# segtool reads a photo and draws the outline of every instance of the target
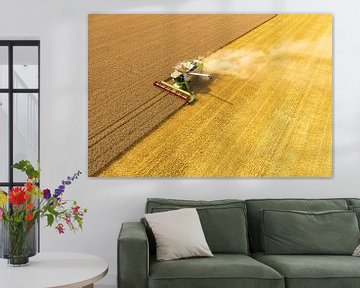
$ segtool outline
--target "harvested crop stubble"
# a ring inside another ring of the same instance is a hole
[[[89,15],[88,55],[89,59],[88,142],[88,176],[94,176],[110,162],[150,132],[178,109],[184,105],[184,101],[172,95],[167,94],[152,86],[153,81],[167,78],[172,69],[173,65],[181,60],[205,56],[234,40],[274,16],[269,14],[263,15],[249,14],[251,15]]]
[[[332,15],[289,15],[278,15],[252,31],[204,59],[205,67],[210,64],[210,69],[221,59],[219,72],[204,93],[199,93],[195,104],[186,106],[138,144],[130,149],[119,159],[111,164],[100,176],[139,176],[218,177],[332,177]],[[248,57],[238,61],[224,62],[236,55]]]

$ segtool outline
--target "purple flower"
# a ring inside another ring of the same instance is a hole
[[[69,185],[75,180],[79,178],[77,177],[82,174],[81,171],[77,170],[79,171],[75,173],[74,174],[71,178],[69,175],[66,179],[67,180],[62,180],[61,185],[59,185],[57,189],[55,189],[54,193],[54,197],[59,200],[61,194],[65,191],[66,187],[64,186]]]
[[[51,197],[51,193],[49,189],[44,189],[43,192],[43,196],[46,200],[50,198]]]
[[[54,197],[58,199],[60,195],[65,191],[61,189],[55,189],[54,196]]]

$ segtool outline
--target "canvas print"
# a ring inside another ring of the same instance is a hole
[[[200,14],[148,14],[90,14],[88,21],[88,175],[94,177],[332,177],[332,15],[326,14]]]

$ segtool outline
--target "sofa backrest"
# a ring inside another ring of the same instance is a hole
[[[262,251],[261,238],[261,231],[260,227],[261,223],[261,216],[260,211],[264,209],[294,210],[303,211],[318,211],[341,210],[348,210],[348,199],[254,199],[252,200],[246,200],[247,211],[248,215],[247,220],[248,220],[249,228],[250,243],[251,251],[254,252]]]
[[[347,199],[349,207],[356,206],[356,207],[360,207],[360,199],[358,198],[349,198]]]
[[[184,208],[196,208],[198,212],[206,240],[210,248],[213,253],[226,253],[249,254],[249,249],[247,227],[247,217],[245,201],[241,200],[226,200],[204,201],[151,198],[147,200],[145,212],[148,213],[153,213],[162,212]],[[152,253],[155,245],[151,230],[147,226],[147,231],[151,249]]]

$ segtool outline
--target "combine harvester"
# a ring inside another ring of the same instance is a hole
[[[170,75],[171,77],[162,81],[156,81],[152,84],[158,87],[185,100],[188,104],[189,103],[193,102],[196,98],[194,93],[190,84],[191,81],[198,77],[205,77],[211,79],[211,75],[207,74],[201,73],[203,69],[203,62],[197,59],[181,62],[174,67],[175,71]]]

